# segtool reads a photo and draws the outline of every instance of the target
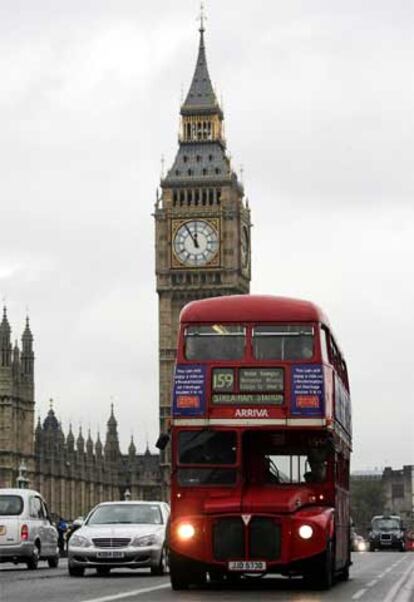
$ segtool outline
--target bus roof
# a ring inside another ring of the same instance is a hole
[[[182,309],[179,321],[188,323],[195,322],[245,322],[250,321],[259,322],[320,322],[329,327],[329,323],[324,313],[317,305],[308,301],[284,297],[265,295],[234,295],[228,296],[214,297],[191,302]]]

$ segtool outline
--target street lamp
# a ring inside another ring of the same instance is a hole
[[[23,460],[20,464],[19,469],[19,473],[16,480],[17,482],[17,487],[23,489],[24,489],[28,488],[29,480],[27,477],[27,468]]]

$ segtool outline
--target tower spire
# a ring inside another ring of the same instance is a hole
[[[207,65],[205,43],[204,36],[205,28],[204,24],[206,18],[204,12],[204,6],[201,2],[200,18],[199,16],[200,24],[199,31],[200,35],[198,53],[194,75],[186,98],[181,108],[181,115],[199,115],[201,110],[205,114],[221,112],[212,84],[209,74]]]

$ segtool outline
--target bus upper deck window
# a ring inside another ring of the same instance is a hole
[[[243,358],[245,349],[246,333],[245,327],[240,325],[211,324],[213,325],[197,325],[187,327],[185,331],[185,355],[186,359],[199,361],[218,360],[237,360]]]
[[[314,327],[311,325],[293,325],[285,324],[283,325],[278,325],[256,326],[253,330],[253,353],[255,358],[261,360],[308,360],[313,358],[314,354]]]

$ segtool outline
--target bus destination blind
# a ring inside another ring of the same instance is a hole
[[[236,385],[234,369],[224,368],[214,369],[212,381],[213,389],[212,399],[213,403],[250,404],[272,404],[281,405],[284,400],[283,392],[284,388],[284,371],[280,368],[253,368],[239,369],[237,374],[238,380],[238,386]]]

